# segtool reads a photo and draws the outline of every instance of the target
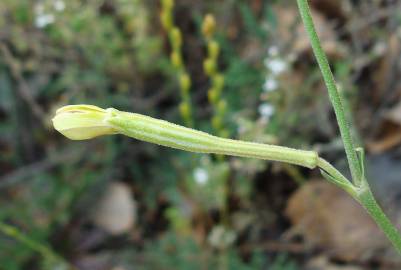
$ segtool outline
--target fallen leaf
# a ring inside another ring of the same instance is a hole
[[[367,148],[371,154],[380,154],[389,150],[401,144],[401,127],[397,129],[399,130],[398,131],[390,133],[374,141],[369,142],[365,143]]]
[[[383,55],[379,60],[376,66],[372,75],[374,91],[372,93],[372,98],[374,102],[379,103],[391,96],[395,98],[394,93],[396,87],[392,83],[399,74],[397,66],[398,66],[398,62],[399,56],[401,52],[401,45],[399,37],[395,34],[393,34],[382,44],[383,50]]]
[[[292,234],[300,235],[304,238],[306,243],[313,248],[319,249],[323,249],[334,258],[344,261],[351,262],[366,262],[372,260],[397,260],[398,256],[396,256],[388,241],[371,218],[355,200],[342,190],[327,182],[323,181],[310,181],[302,186],[289,200],[286,211],[286,214],[292,222],[293,226],[291,230]]]
[[[386,115],[385,113],[385,118],[390,121],[399,125],[401,125],[401,102],[400,102],[391,109],[387,111]]]

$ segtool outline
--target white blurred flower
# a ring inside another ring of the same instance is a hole
[[[264,63],[267,69],[269,69],[274,75],[278,75],[286,71],[287,67],[287,63],[283,60],[279,58],[276,58],[272,59],[265,59]]]
[[[263,90],[266,92],[271,92],[277,89],[278,87],[278,81],[274,78],[270,76],[268,77],[267,77],[263,85]]]
[[[53,5],[56,11],[63,11],[65,8],[65,4],[63,0],[55,0],[53,3]]]
[[[277,46],[271,46],[268,50],[268,54],[270,57],[274,57],[278,56],[279,52],[279,50]]]
[[[39,14],[35,19],[35,23],[36,27],[41,28],[43,28],[50,24],[52,24],[55,20],[55,18],[53,14]]]
[[[275,108],[270,104],[266,103],[264,103],[260,105],[258,109],[260,114],[262,118],[266,118],[267,119],[271,117],[274,113],[275,112]]]
[[[384,42],[378,42],[378,44],[377,42],[373,48],[373,52],[374,54],[379,56],[382,55],[388,51],[388,47],[386,43]]]
[[[209,180],[209,176],[208,171],[202,168],[196,168],[194,171],[193,176],[196,182],[200,185],[204,185]]]

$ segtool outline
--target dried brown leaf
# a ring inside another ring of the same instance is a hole
[[[292,230],[303,236],[307,244],[315,248],[323,249],[336,258],[345,261],[350,261],[365,262],[372,259],[381,259],[382,251],[392,249],[383,234],[361,206],[346,193],[340,189],[329,183],[322,181],[312,181],[303,185],[290,199],[287,206],[286,213],[294,226]]]

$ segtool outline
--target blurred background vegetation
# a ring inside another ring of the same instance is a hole
[[[56,109],[63,105],[84,103],[141,113],[227,137],[315,150],[346,172],[345,159],[334,116],[297,12],[295,1],[239,0],[200,1],[188,0],[164,1],[152,0],[1,0],[0,8],[0,269],[265,269],[282,270],[305,269],[401,269],[400,260],[376,226],[348,196],[322,180],[318,172],[278,163],[180,152],[118,136],[106,137],[87,142],[72,142],[57,134],[51,127],[51,119]],[[401,0],[311,0],[318,31],[328,54],[361,145],[367,148],[370,177],[375,192],[392,220],[401,224]],[[208,32],[205,17],[215,21],[215,28]]]

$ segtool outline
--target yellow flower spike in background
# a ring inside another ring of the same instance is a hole
[[[204,17],[202,28],[202,32],[206,42],[207,48],[207,57],[203,62],[205,74],[209,77],[211,84],[207,94],[208,96],[209,102],[213,108],[212,125],[214,129],[220,137],[227,137],[229,132],[224,126],[225,115],[226,111],[227,103],[222,95],[222,93],[224,86],[224,75],[217,69],[219,68],[218,61],[220,50],[220,45],[215,39],[216,24],[216,20],[214,16],[209,14]]]
[[[116,131],[105,121],[110,112],[95,106],[89,105],[70,105],[61,108],[57,111],[55,116],[52,120],[55,129],[71,140],[85,140],[104,135],[116,134]]]
[[[173,9],[175,4],[175,0],[161,0],[161,4],[162,8],[160,16],[161,21],[163,26],[167,33],[170,46],[171,46],[170,61],[175,70],[179,84],[180,88],[181,97],[181,101],[179,105],[179,110],[182,118],[187,126],[192,127],[194,123],[192,114],[193,114],[190,92],[191,82],[191,78],[186,68],[184,63],[182,50],[183,42],[183,38],[181,30],[174,24],[174,13]]]

